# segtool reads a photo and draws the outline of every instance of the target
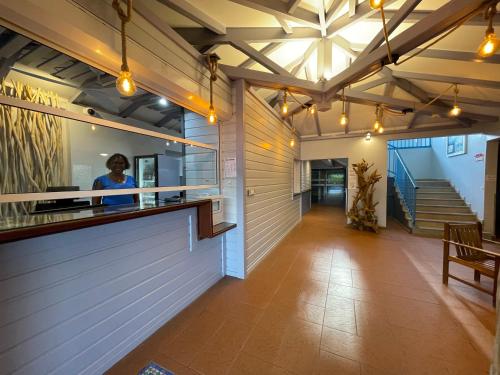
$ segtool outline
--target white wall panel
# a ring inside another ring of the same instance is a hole
[[[240,80],[233,83],[233,107],[235,110],[232,119],[221,123],[220,131],[221,133],[221,144],[220,148],[221,156],[221,187],[224,198],[224,216],[226,221],[236,223],[238,226],[225,234],[225,274],[240,278],[244,278],[246,274],[245,261],[245,221],[244,216],[246,196],[244,190],[244,172],[245,168],[244,147],[243,115],[245,99],[245,86],[244,82]],[[235,170],[233,173],[225,172],[226,163],[230,164],[234,164]]]
[[[58,374],[100,373],[109,367],[222,277],[222,236],[189,244],[189,237],[196,238],[196,209],[188,209],[153,216],[1,245],[0,282],[0,374],[20,373],[27,374],[53,373]]]
[[[251,271],[294,226],[300,219],[300,199],[293,199],[292,189],[293,179],[293,159],[299,159],[299,147],[297,142],[295,148],[290,147],[291,131],[275,113],[258,99],[248,90],[245,95],[244,127],[245,145],[245,191],[255,190],[255,194],[246,197],[245,210],[245,252],[247,272]]]

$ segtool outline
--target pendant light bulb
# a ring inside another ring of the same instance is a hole
[[[314,114],[316,110],[314,105],[311,105],[309,108],[309,113],[313,115]]]
[[[461,109],[458,105],[457,98],[458,100],[458,95],[459,91],[458,86],[459,85],[455,84],[454,95],[455,93],[454,99],[454,103],[453,107],[450,111],[450,115],[456,117],[460,115],[462,110]]]
[[[213,105],[210,105],[207,117],[207,120],[209,124],[214,125],[217,123],[217,116],[214,108]]]
[[[485,17],[488,21],[488,25],[485,34],[484,38],[478,49],[477,53],[479,57],[484,58],[491,57],[496,53],[500,46],[500,42],[497,38],[494,32],[493,24],[493,20],[496,13],[496,2],[492,2],[488,7],[485,14]]]
[[[378,131],[378,130],[381,126],[381,124],[379,120],[376,120],[374,124],[374,130],[377,131]]]
[[[460,115],[462,110],[461,109],[458,105],[455,104],[451,110],[450,111],[450,115],[456,117]]]
[[[384,132],[384,128],[381,124],[381,126],[379,126],[378,131],[379,134],[382,134]]]
[[[500,42],[499,40],[493,32],[489,33],[487,33],[483,41],[480,45],[478,49],[478,55],[482,58],[487,58],[493,56],[498,50],[500,46]]]
[[[291,138],[290,143],[290,147],[292,147],[292,149],[295,145],[295,139],[293,138]]]
[[[345,112],[343,112],[340,117],[339,122],[341,126],[345,126],[348,124],[348,120],[349,121],[347,116]]]
[[[119,75],[116,81],[116,87],[119,92],[122,96],[130,96],[134,95],[137,89],[134,80],[133,82],[132,76],[130,71],[122,70]]]
[[[371,8],[376,10],[381,8],[383,6],[384,0],[370,0],[369,3]]]
[[[288,109],[287,96],[287,90],[284,90],[283,103],[281,109],[282,114],[285,115],[288,113]]]

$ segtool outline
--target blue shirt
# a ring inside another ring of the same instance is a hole
[[[98,181],[104,190],[111,189],[125,189],[136,188],[137,186],[135,179],[131,176],[124,176],[126,177],[124,182],[120,183],[113,180],[107,175],[103,175],[95,179],[94,183],[94,187]],[[125,195],[104,196],[102,199],[102,204],[109,205],[117,205],[134,203],[134,197],[132,194]]]

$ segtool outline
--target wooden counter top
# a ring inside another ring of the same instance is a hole
[[[222,223],[214,227],[212,219],[212,201],[208,199],[202,199],[171,203],[157,202],[153,204],[141,206],[135,205],[112,206],[71,210],[29,215],[17,218],[8,218],[0,221],[0,243],[4,243],[51,234],[63,232],[132,219],[190,208],[197,207],[197,219],[198,239],[211,238],[223,233],[235,227],[237,224]]]

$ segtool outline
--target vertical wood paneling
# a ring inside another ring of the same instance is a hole
[[[237,227],[225,234],[225,271],[226,275],[242,278],[245,278],[245,223],[244,214],[245,206],[244,177],[245,170],[244,147],[243,117],[245,97],[245,85],[243,81],[239,80],[233,84],[233,105],[235,110],[232,119],[223,123],[221,127],[221,143],[220,147],[221,157],[221,187],[224,198],[224,212],[225,220],[230,222],[237,223]],[[225,161],[234,159],[236,163],[236,175],[232,176],[225,173],[224,165]]]
[[[244,128],[245,142],[245,192],[255,192],[246,198],[245,211],[245,225],[246,229],[245,250],[247,272],[253,269],[284,236],[289,232],[300,219],[300,196],[295,200],[293,196],[293,169],[294,159],[299,159],[299,145],[297,141],[294,148],[289,145],[293,133],[277,116],[248,90],[245,96]]]
[[[0,263],[0,356],[0,374],[47,374],[95,374],[104,371],[222,277],[222,237],[196,242],[190,253],[188,238],[196,234],[196,225],[190,226],[190,221],[196,224],[196,210],[190,209],[174,212],[6,244],[0,246],[0,259],[7,260]]]

